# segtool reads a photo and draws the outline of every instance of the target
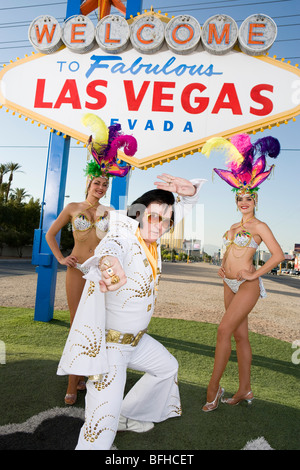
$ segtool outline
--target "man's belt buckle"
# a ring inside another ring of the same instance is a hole
[[[109,343],[114,343],[130,345],[134,347],[137,346],[142,337],[147,330],[142,330],[138,332],[136,336],[130,333],[126,333],[122,334],[121,332],[114,330],[109,330],[107,331],[106,336],[106,342]]]
[[[147,330],[143,330],[139,332],[138,333],[133,340],[131,344],[133,347],[137,346],[137,345],[146,331]]]
[[[134,345],[132,344],[135,339],[135,338],[133,334],[125,333],[123,336],[122,341],[121,339],[121,344]]]

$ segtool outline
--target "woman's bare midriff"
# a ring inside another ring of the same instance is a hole
[[[93,227],[85,240],[81,242],[78,240],[74,239],[75,244],[73,248],[72,253],[77,259],[79,264],[81,264],[94,255],[94,252],[101,240],[106,234],[106,232],[101,232],[97,228],[97,234],[101,237],[96,236],[96,229]]]
[[[223,266],[225,270],[225,277],[231,279],[236,279],[238,272],[242,270],[248,270],[252,272],[256,270],[253,264],[253,257],[256,251],[254,248],[250,248],[246,247],[247,248],[236,249],[235,247],[231,247],[226,253],[226,260]],[[232,250],[235,250],[234,254]]]

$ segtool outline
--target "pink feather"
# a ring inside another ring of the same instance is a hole
[[[137,143],[136,139],[132,136],[128,135],[120,135],[113,140],[110,146],[110,148],[106,155],[106,160],[110,162],[114,160],[117,156],[118,149],[124,147],[124,153],[129,156],[133,156],[136,153],[137,149]]]
[[[242,155],[245,155],[246,152],[251,149],[252,146],[250,136],[247,134],[239,134],[235,135],[230,139],[231,143],[235,146]]]

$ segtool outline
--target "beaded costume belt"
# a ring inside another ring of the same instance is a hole
[[[138,332],[136,336],[130,333],[122,333],[118,331],[110,329],[106,331],[106,343],[113,343],[131,345],[132,347],[136,347],[143,336],[147,331],[147,329],[142,330]],[[96,374],[98,375],[93,375],[88,377],[90,381],[95,382],[102,381],[103,379],[103,375],[101,374]]]
[[[130,345],[134,347],[138,345],[139,342],[145,333],[146,333],[147,329],[142,330],[138,332],[136,336],[130,333],[122,333],[118,331],[110,329],[106,331],[106,342],[109,343],[114,343]]]

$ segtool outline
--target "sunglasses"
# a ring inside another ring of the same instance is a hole
[[[146,211],[147,217],[147,219],[148,223],[153,224],[154,224],[162,223],[163,228],[168,229],[166,228],[170,228],[173,226],[174,222],[172,219],[163,217],[159,214],[154,212],[148,213]]]

